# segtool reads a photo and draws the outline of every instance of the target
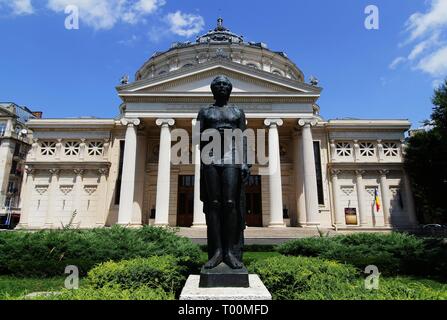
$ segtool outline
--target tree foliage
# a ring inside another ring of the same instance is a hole
[[[405,158],[405,163],[406,169],[411,179],[414,193],[418,216],[421,223],[438,223],[443,224],[447,223],[447,78],[444,83],[436,90],[432,99],[433,109],[430,120],[426,121],[426,125],[430,126],[430,130],[416,133],[415,135],[409,138]]]

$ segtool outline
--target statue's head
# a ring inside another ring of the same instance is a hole
[[[230,81],[226,76],[220,75],[221,76],[217,76],[212,82],[211,85],[211,89],[215,99],[218,100],[228,100],[232,91],[233,87],[231,82]]]

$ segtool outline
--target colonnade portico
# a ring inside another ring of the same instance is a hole
[[[392,174],[392,170],[384,169],[343,169],[331,168],[329,171],[331,176],[332,198],[334,225],[338,228],[347,228],[345,214],[341,208],[338,190],[340,189],[339,177],[343,174],[354,175],[355,187],[357,197],[358,219],[359,217],[358,225],[362,228],[369,228],[373,225],[371,220],[367,213],[367,209],[368,205],[365,201],[368,197],[364,180],[364,177],[368,175],[378,177],[377,191],[379,195],[379,205],[383,215],[383,227],[387,229],[392,227],[390,201],[391,200],[388,192],[391,186],[388,175]],[[404,192],[404,197],[403,202],[408,211],[406,224],[415,226],[416,222],[411,186],[405,181],[405,172],[401,169],[397,169],[393,172],[398,175],[402,176],[402,188]],[[381,220],[375,223],[381,223]]]
[[[175,124],[175,120],[170,118],[160,118],[155,120],[155,124],[160,128],[160,140],[159,151],[154,225],[165,226],[169,225],[170,183],[171,159],[171,127]],[[283,125],[283,120],[276,118],[265,118],[264,125],[268,127],[269,173],[269,186],[270,212],[269,227],[286,227],[283,216],[283,198],[281,171],[280,146],[278,128]],[[314,226],[319,224],[318,209],[318,202],[313,144],[311,126],[315,126],[317,122],[315,119],[297,119],[296,123],[302,127],[302,138],[300,142],[300,152],[303,156],[300,165],[304,173],[303,180],[306,213],[300,211],[300,215],[306,215],[306,226]],[[121,187],[121,195],[118,216],[118,223],[124,225],[132,224],[132,205],[134,201],[135,167],[137,149],[136,136],[137,127],[140,123],[140,119],[124,119],[120,122],[126,126],[124,156]],[[194,204],[193,227],[206,227],[206,220],[203,211],[203,204],[200,200],[200,153],[198,145],[193,145],[194,171]],[[196,123],[194,118],[192,124]]]

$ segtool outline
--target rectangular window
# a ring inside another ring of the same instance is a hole
[[[119,205],[120,201],[121,182],[122,176],[123,166],[124,154],[125,142],[126,141],[122,140],[120,142],[120,151],[119,162],[118,175],[116,182],[115,195],[115,205]]]
[[[324,205],[323,183],[322,174],[321,155],[320,146],[320,142],[318,141],[314,141],[314,150],[315,162],[316,172],[317,184],[318,198],[318,202],[320,205]]]
[[[9,181],[8,183],[8,187],[7,192],[10,193],[16,193],[17,191],[15,187],[15,182],[13,181]]]
[[[6,129],[6,123],[4,122],[0,122],[0,136],[4,136]]]
[[[12,164],[10,174],[14,174],[13,175],[17,174],[17,168],[18,164],[17,161],[13,161]]]

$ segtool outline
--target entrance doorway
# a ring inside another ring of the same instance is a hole
[[[254,176],[250,176],[248,185],[246,185],[246,225],[250,227],[263,227],[262,218],[262,208],[261,185],[261,176],[252,175]]]
[[[177,217],[177,227],[191,227],[193,222],[194,198],[194,175],[185,175],[179,176],[178,189],[178,194]]]
[[[179,176],[178,187],[177,221],[177,227],[191,227],[193,222],[194,198],[194,175],[183,175]],[[262,227],[262,208],[261,185],[261,176],[250,176],[248,185],[246,185],[246,225],[250,227]]]

